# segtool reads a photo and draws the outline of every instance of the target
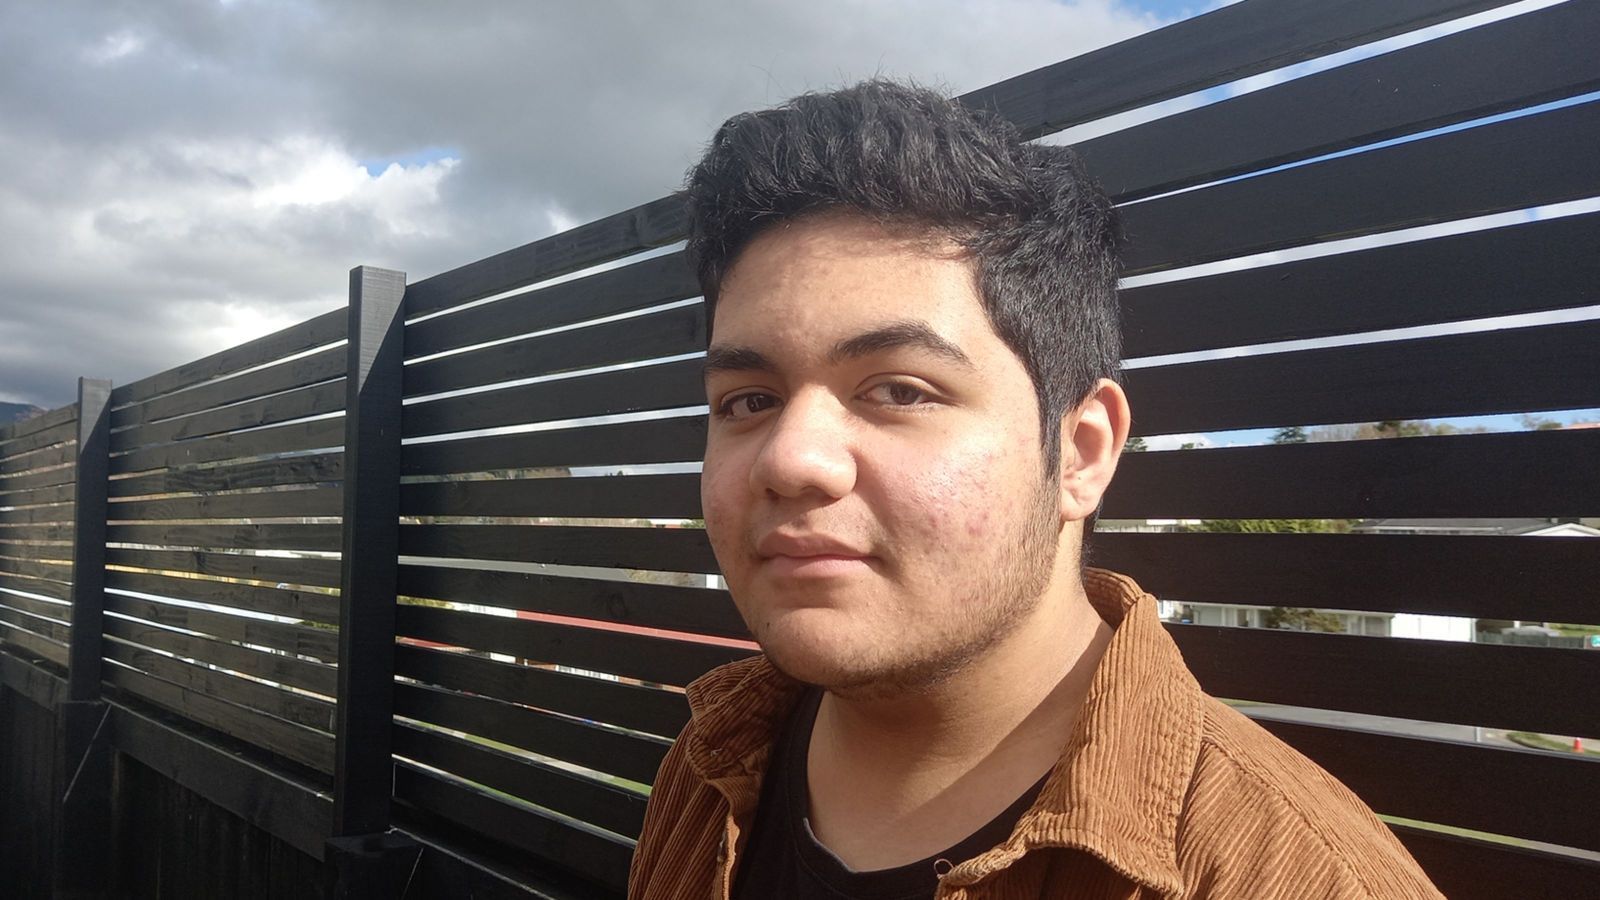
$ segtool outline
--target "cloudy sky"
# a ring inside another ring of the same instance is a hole
[[[911,77],[962,92],[1139,33],[1216,3],[1157,0],[809,0],[802,2],[456,3],[57,0],[0,4],[0,321],[0,399],[50,407],[70,402],[78,374],[127,382],[333,308],[342,302],[347,269],[361,263],[405,269],[413,280],[662,195],[674,188],[714,127],[731,113],[878,73]]]

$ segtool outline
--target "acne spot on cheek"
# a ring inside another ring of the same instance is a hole
[[[972,517],[967,524],[966,530],[969,537],[980,537],[988,532],[989,528],[990,513],[986,508]]]

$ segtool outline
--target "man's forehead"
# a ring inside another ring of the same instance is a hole
[[[941,334],[927,322],[915,319],[900,319],[879,324],[837,338],[821,357],[826,365],[839,365],[879,353],[895,350],[906,350],[923,353],[967,369],[976,368],[972,358],[954,340]],[[709,348],[704,366],[706,375],[721,371],[778,371],[783,363],[781,350],[762,346],[763,342],[758,339],[753,343],[719,340]]]

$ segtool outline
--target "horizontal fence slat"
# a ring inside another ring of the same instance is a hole
[[[318,788],[289,778],[281,773],[246,760],[209,742],[115,702],[111,704],[109,738],[112,745],[172,780],[285,841],[314,858],[321,859],[327,837],[331,835],[332,797]]]
[[[111,525],[107,527],[107,542],[115,544],[139,544],[184,547],[261,550],[286,550],[338,552],[341,548],[340,526],[335,524],[270,524],[224,525],[142,524],[138,525]]]
[[[534,804],[630,838],[637,838],[642,826],[646,797],[632,791],[535,761],[517,757],[459,738],[402,724],[394,730],[394,753],[465,779],[507,793]]]
[[[1133,432],[1143,435],[1200,432],[1288,425],[1309,425],[1589,408],[1600,405],[1600,321],[1581,322],[1271,354],[1132,370],[1124,377],[1134,415]]]
[[[674,194],[494,255],[407,285],[404,303],[406,317],[417,317],[514,289],[680,240],[686,232],[686,212],[681,196]]]
[[[74,416],[60,423],[25,436],[16,438],[0,443],[0,458],[10,458],[62,443],[75,442],[77,435],[77,425],[74,407],[68,407],[74,410]]]
[[[1126,274],[1135,274],[1311,243],[1531,207],[1600,195],[1600,168],[1572,165],[1572,160],[1586,158],[1600,140],[1600,103],[1592,102],[1338,158],[1122,207],[1121,214],[1129,241],[1122,255]]]
[[[1242,534],[1207,533],[1141,534],[1098,532],[1091,538],[1089,564],[1124,572],[1136,578],[1144,589],[1168,600],[1465,616],[1480,618],[1584,623],[1595,616],[1593,592],[1599,545],[1591,538],[1457,535]]]
[[[59,581],[19,576],[0,571],[0,588],[30,593],[63,601],[69,600],[72,585]]]
[[[138,425],[111,433],[112,451],[123,451],[269,425],[343,410],[346,397],[346,388],[342,381],[305,387],[223,408],[150,424]]]
[[[402,475],[413,476],[557,466],[591,466],[701,461],[704,451],[707,417],[700,415],[634,422],[410,444],[402,446]]]
[[[329,701],[294,693],[220,670],[212,669],[112,640],[103,642],[105,658],[212,698],[236,704],[307,728],[332,733],[334,705]]]
[[[108,485],[110,497],[128,497],[167,493],[223,491],[340,481],[343,473],[343,452],[332,452],[215,466],[195,467],[177,467],[142,475],[111,480]]]
[[[1600,683],[1600,654],[1578,650],[1309,633],[1269,629],[1184,625],[1167,625],[1189,667],[1206,691],[1215,696],[1385,716],[1559,734],[1584,734],[1600,722],[1600,695],[1573,693],[1572,685]],[[1518,685],[1516,704],[1506,703],[1506,685]]]
[[[604,373],[584,375],[429,401],[405,406],[402,428],[407,438],[528,423],[705,405],[701,360],[693,359]]]
[[[1512,897],[1557,900],[1584,896],[1590,893],[1600,876],[1600,863],[1532,848],[1523,848],[1460,836],[1444,834],[1404,825],[1391,826],[1402,842],[1444,895],[1454,900],[1501,900]]]
[[[10,474],[57,466],[74,461],[76,457],[76,443],[71,444],[53,445],[40,449],[11,456],[0,457],[0,474]],[[12,479],[6,478],[7,483]]]
[[[228,519],[340,517],[343,510],[342,487],[334,487],[135,500],[113,500],[108,505],[109,520],[131,522],[142,520],[175,519]]]
[[[64,503],[5,510],[0,510],[0,525],[27,524],[70,523],[73,518],[74,506],[70,503]]]
[[[1589,849],[1600,849],[1600,831],[1590,826],[1594,797],[1600,796],[1600,760],[1516,748],[1459,742],[1349,728],[1327,727],[1265,718],[1252,716],[1259,725],[1321,765],[1378,812],[1399,817]]]
[[[69,641],[70,627],[63,623],[22,611],[17,604],[9,603],[10,597],[0,595],[0,621],[14,629],[20,629],[57,643],[65,644]]]
[[[30,418],[0,425],[0,453],[4,450],[3,443],[23,438],[76,420],[78,413],[77,403],[73,403],[44,412]]]
[[[699,474],[680,474],[560,478],[506,479],[401,484],[400,494],[401,514],[407,516],[562,517],[615,518],[701,518]]]
[[[75,480],[75,467],[70,465],[61,465],[46,470],[31,472],[27,474],[0,476],[0,486],[9,491],[31,490],[47,487],[73,484]]]
[[[103,603],[106,611],[134,617],[172,628],[197,632],[221,640],[267,647],[294,655],[309,656],[330,663],[337,662],[338,640],[336,630],[274,621],[182,606],[108,592]]]
[[[589,877],[614,890],[624,891],[634,842],[581,829],[559,819],[522,806],[515,806],[483,790],[399,763],[395,771],[395,799],[471,829],[489,839],[518,848],[548,862]]]
[[[347,312],[340,308],[288,327],[282,330],[116,388],[112,392],[111,401],[118,406],[142,401],[261,365],[346,338]]]
[[[0,557],[0,573],[29,576],[33,578],[48,579],[64,583],[72,580],[71,566],[30,559],[19,559],[7,557]]]
[[[111,456],[109,474],[117,475],[234,459],[343,447],[344,423],[342,417],[277,425],[250,431],[230,433],[135,450]]]
[[[696,573],[718,572],[706,535],[701,529],[535,525],[401,525],[400,532],[401,555],[657,570]]]
[[[10,644],[22,651],[22,656],[33,655],[55,664],[64,670],[67,665],[68,653],[66,645],[41,636],[31,631],[12,626],[8,621],[0,616],[0,645]]]
[[[104,634],[128,643],[162,651],[270,681],[292,686],[332,697],[336,692],[337,672],[336,667],[279,653],[239,645],[198,635],[185,634],[136,620],[106,616]]]
[[[198,551],[167,551],[112,548],[107,550],[106,558],[108,565],[142,568],[266,582],[327,587],[338,587],[340,583],[340,564],[338,560],[258,556]]]
[[[660,256],[553,285],[406,326],[406,357],[410,359],[504,338],[626,312],[697,296],[700,290],[695,274],[682,251]]]
[[[395,610],[398,636],[505,654],[538,663],[563,665],[662,684],[685,686],[714,667],[753,655],[753,649],[542,621],[402,604]]]
[[[181,600],[287,617],[336,626],[339,620],[338,597],[332,594],[233,583],[207,578],[173,576],[149,573],[108,570],[105,576],[106,587]]]
[[[401,596],[441,600],[606,621],[635,627],[664,629],[735,638],[749,638],[743,622],[726,592],[704,588],[453,567],[403,564],[399,568],[398,591]]]
[[[1109,519],[1180,518],[1579,517],[1600,509],[1600,479],[1584,475],[1600,457],[1600,429],[1312,443],[1167,452],[1124,454],[1100,515]],[[1484,472],[1517,472],[1516,478],[1484,478]]]
[[[111,413],[111,427],[117,428],[153,422],[221,407],[343,377],[346,369],[346,349],[337,346],[266,368],[153,399],[141,404],[121,407]]]
[[[32,616],[54,619],[65,626],[70,623],[71,607],[67,603],[53,602],[7,593],[0,592],[0,607],[7,607],[25,612]],[[6,586],[1,581],[0,586]]]
[[[689,719],[689,707],[682,693],[548,669],[510,663],[459,653],[426,648],[400,641],[396,647],[396,672],[401,676],[459,691],[488,697],[513,699],[517,702],[623,728],[669,737],[678,734]]]
[[[1600,255],[1591,251],[1600,244],[1600,213],[1552,219],[1152,285],[1121,290],[1125,355],[1130,358],[1410,327],[1600,303]]]
[[[0,481],[0,487],[6,488],[0,491],[0,506],[21,506],[73,501],[76,493],[76,483],[59,484],[41,488],[12,490]]]
[[[236,739],[279,755],[321,773],[331,774],[333,766],[333,736],[294,724],[259,711],[222,700],[120,665],[104,666],[105,682],[113,688],[161,707]]]
[[[636,362],[705,350],[706,338],[703,306],[696,305],[535,337],[531,337],[412,363],[404,368],[404,391],[407,396],[426,395],[582,369]]]
[[[1578,3],[1537,11],[1311,75],[1076,144],[1088,168],[1112,196],[1124,200],[1175,189],[1578,94],[1600,85],[1600,73],[1586,57],[1587,49],[1600,42],[1600,16],[1590,4]]]
[[[66,683],[64,679],[49,671],[28,661],[18,654],[19,647],[0,647],[0,686],[11,689],[42,707],[54,710],[66,697]]]
[[[666,739],[626,733],[499,700],[397,682],[395,688],[395,715],[494,740],[583,767],[643,783],[652,782],[670,744]]]
[[[963,94],[963,104],[998,111],[1031,137],[1260,73],[1502,5],[1505,0],[1350,0],[1333,5],[1315,0],[1283,0],[1277,3],[1232,5]]]

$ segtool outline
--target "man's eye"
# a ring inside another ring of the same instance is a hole
[[[718,418],[740,420],[777,406],[777,399],[770,394],[750,392],[731,396],[723,400],[717,410]]]
[[[868,389],[867,396],[872,400],[890,406],[913,406],[928,400],[927,392],[908,382],[885,382]]]

